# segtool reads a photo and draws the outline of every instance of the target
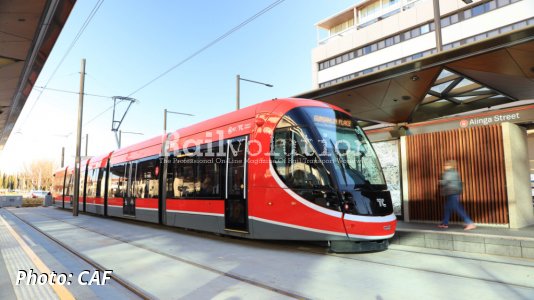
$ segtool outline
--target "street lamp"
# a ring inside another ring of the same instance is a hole
[[[164,119],[163,126],[164,124],[163,130],[164,128],[164,134],[168,133],[167,132],[167,114],[170,113],[174,114],[190,116],[195,116],[192,114],[178,112],[170,111],[166,109],[164,109]]]
[[[240,108],[240,82],[241,80],[250,82],[262,85],[269,87],[273,87],[273,85],[256,81],[251,80],[247,79],[241,78],[239,74],[237,75],[236,76],[237,91],[236,98],[236,110],[239,110]]]
[[[119,148],[121,147],[122,135],[123,133],[127,134],[144,135],[143,133],[135,132],[131,132],[119,130],[118,149]]]

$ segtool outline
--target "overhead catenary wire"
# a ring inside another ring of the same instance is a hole
[[[206,45],[165,71],[148,82],[132,92],[127,96],[129,97],[135,94],[145,88],[151,84],[164,76],[170,72],[198,55],[232,34],[267,12],[286,0],[277,0],[268,6],[231,29],[211,42]]]
[[[148,82],[137,89],[130,93],[127,97],[130,97],[148,86],[172,71],[203,52],[248,24],[259,17],[272,9],[286,0],[277,0],[239,24],[206,45],[179,62],[168,69]],[[83,125],[86,125],[92,122],[113,108],[112,106],[106,109],[88,121]]]
[[[67,50],[46,82],[43,88],[37,96],[35,101],[33,102],[31,107],[24,121],[21,126],[22,128],[31,115],[36,105],[40,99],[44,91],[48,86],[48,85],[54,77],[60,67],[83,33],[105,0],[98,0],[98,1],[93,8],[88,16],[71,43]]]
[[[35,86],[32,88],[40,90],[47,90],[65,93],[75,94],[79,94],[79,92],[75,91],[71,91],[60,89],[52,88],[41,86]],[[88,93],[84,93],[85,96],[89,96],[96,97],[112,99],[112,97],[110,96],[101,95]]]

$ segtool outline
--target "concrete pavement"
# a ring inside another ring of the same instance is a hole
[[[70,212],[52,208],[34,208],[30,209],[10,209],[11,212],[91,258],[158,298],[165,299],[190,298],[200,299],[217,298],[257,298],[366,299],[530,299],[534,298],[534,260],[481,254],[460,256],[451,251],[393,245],[388,251],[363,254],[328,254],[325,247],[298,242],[253,241],[224,237],[172,228],[85,215],[73,217]]]

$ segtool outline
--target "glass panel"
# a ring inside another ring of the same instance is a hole
[[[134,192],[134,196],[137,198],[157,198],[159,185],[158,178],[159,166],[158,167],[159,159],[150,159],[138,163],[137,171],[135,179]]]
[[[446,18],[441,19],[441,26],[444,27],[449,26],[450,24],[450,17],[446,17]]]
[[[430,30],[430,28],[429,24],[426,24],[420,27],[421,34],[424,34],[429,32]]]
[[[396,215],[402,215],[401,204],[401,196],[400,173],[399,161],[398,140],[394,141],[390,141],[373,143],[373,146],[376,151],[378,157],[385,177],[388,189],[390,192],[393,205],[393,210]]]
[[[181,156],[173,159],[174,168],[173,169],[173,181],[172,185],[173,193],[174,198],[187,198],[194,197],[195,191],[195,157],[186,155]]]
[[[477,6],[476,6],[471,9],[472,15],[474,17],[482,14],[485,13],[486,9],[486,4],[482,4]]]
[[[448,87],[452,82],[452,80],[451,80],[433,87],[431,89],[432,91],[440,93]]]
[[[459,22],[459,19],[458,14],[453,14],[455,15],[451,15],[450,18],[451,20],[451,24],[454,24]]]
[[[197,160],[197,180],[199,184],[198,196],[211,198],[212,197],[221,197],[221,184],[220,180],[221,176],[221,164],[217,163],[216,156],[211,156],[203,150],[203,156]]]
[[[90,198],[94,197],[94,188],[93,186],[94,182],[93,177],[95,176],[92,174],[96,173],[96,170],[94,168],[93,170],[89,170],[87,171],[86,188],[85,195],[86,193],[86,198]]]
[[[383,8],[387,8],[394,5],[398,4],[401,1],[399,0],[384,0],[382,6],[383,4]]]
[[[115,165],[110,168],[110,173],[108,187],[109,185],[108,196],[112,198],[125,197],[126,191],[126,185],[127,181],[126,176],[126,164],[121,164],[119,165]]]
[[[228,197],[230,198],[233,196],[243,198],[245,185],[244,170],[245,148],[245,140],[241,140],[232,142],[229,147],[229,159],[230,159],[228,167]]]
[[[367,18],[373,15],[378,13],[380,10],[380,0],[372,3],[360,10],[361,18]]]
[[[322,138],[321,142],[326,148],[327,152],[333,155],[334,164],[345,182],[348,186],[353,187],[356,185],[368,183],[373,184],[385,184],[384,178],[376,155],[363,131],[353,121],[350,117],[334,110],[310,108],[305,110],[313,121],[319,132]]]
[[[465,87],[465,86],[469,85],[474,84],[474,82],[468,79],[464,78],[453,90],[453,91],[459,88]]]

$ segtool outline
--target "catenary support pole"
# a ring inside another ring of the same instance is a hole
[[[75,168],[74,189],[74,193],[72,202],[73,216],[78,216],[79,205],[79,201],[80,177],[80,169],[81,159],[80,155],[81,151],[82,122],[83,110],[84,88],[85,70],[85,66],[86,60],[82,59],[81,63],[80,86],[79,100],[78,115],[77,130],[76,149]]]

